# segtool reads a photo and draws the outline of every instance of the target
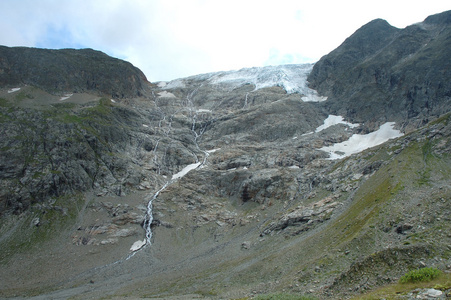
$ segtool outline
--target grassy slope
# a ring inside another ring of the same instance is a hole
[[[449,136],[440,137],[430,139],[418,131],[400,140],[407,144],[399,154],[394,154],[399,147],[399,143],[388,144],[361,156],[369,160],[378,160],[383,159],[387,162],[350,197],[351,202],[344,213],[311,236],[294,238],[287,241],[280,237],[272,237],[261,246],[262,258],[250,267],[233,276],[237,284],[276,280],[280,283],[274,289],[291,288],[295,290],[295,284],[312,286],[311,281],[317,281],[327,285],[331,278],[336,278],[327,290],[329,297],[360,285],[358,293],[396,279],[409,269],[415,268],[420,260],[433,264],[433,257],[445,259],[450,256],[450,250],[445,247],[450,238],[446,233],[451,231],[451,226],[448,218],[450,197],[449,181],[451,174],[451,159],[447,153],[438,154],[430,149],[438,150],[437,145],[449,144]],[[396,233],[397,226],[405,223],[411,224],[415,228],[402,234]],[[442,127],[448,124],[449,115],[435,123]],[[320,272],[315,271],[316,266],[320,266]],[[267,248],[276,249],[269,252]]]

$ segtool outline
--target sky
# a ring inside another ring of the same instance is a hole
[[[90,48],[102,51],[111,56],[126,60],[142,70],[150,82],[170,80],[203,73],[241,69],[247,67],[300,63],[313,63],[337,47],[361,26],[377,18],[385,19],[393,26],[400,28],[422,21],[428,16],[451,9],[450,0],[380,0],[376,1],[352,0],[276,0],[104,0],[0,0],[0,45],[34,47],[55,49],[68,48]]]

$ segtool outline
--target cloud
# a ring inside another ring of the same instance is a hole
[[[352,1],[314,1],[280,0],[276,2],[249,0],[214,0],[163,0],[159,1],[133,0],[38,0],[1,0],[0,5],[0,44],[11,46],[29,46],[50,48],[87,47],[99,50],[113,56],[128,60],[141,69],[151,81],[172,79],[201,73],[272,64],[314,62],[338,46],[358,28],[375,18],[384,18],[394,26],[403,27],[422,20],[429,15],[449,9],[447,1],[412,2],[403,0],[397,1],[380,0],[376,2]]]

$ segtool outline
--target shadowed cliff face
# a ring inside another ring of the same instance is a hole
[[[129,63],[109,56],[101,52],[90,49],[83,49],[79,50],[69,49],[55,50],[19,47],[11,47],[0,46],[0,86],[32,85],[52,93],[90,92],[101,93],[116,98],[135,97],[141,95],[147,83],[147,79],[141,71]]]
[[[308,79],[312,88],[317,89],[319,93],[329,97],[327,107],[338,114],[344,114],[358,122],[368,121],[381,122],[393,120],[410,124],[414,127],[422,124],[430,118],[450,110],[451,79],[451,41],[449,37],[451,33],[450,11],[426,18],[424,22],[415,24],[402,29],[393,28],[385,20],[375,20],[365,25],[358,30],[336,49],[316,63]]]

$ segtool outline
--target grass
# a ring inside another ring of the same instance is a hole
[[[50,240],[56,236],[65,229],[73,225],[78,215],[80,208],[84,205],[85,199],[81,194],[62,196],[56,199],[53,207],[41,210],[32,208],[29,212],[24,214],[13,221],[18,225],[13,228],[3,228],[3,226],[8,227],[7,222],[0,223],[0,230],[12,230],[13,234],[10,234],[2,243],[2,253],[0,253],[0,263],[14,254],[21,253],[32,250],[32,248]],[[35,227],[32,220],[39,217],[40,225]],[[62,210],[57,208],[65,208]]]
[[[4,98],[0,98],[0,107],[10,107],[11,105],[8,100]]]
[[[441,274],[441,271],[435,268],[430,267],[428,268],[423,268],[415,270],[410,271],[400,278],[400,283],[420,282],[429,281],[433,280]]]
[[[387,299],[387,300],[394,299],[404,299],[403,296],[416,289],[421,289],[432,288],[444,291],[451,288],[451,273],[444,273],[440,272],[438,276],[433,279],[429,281],[422,281],[403,283],[398,282],[398,283],[387,285],[379,288],[373,291],[363,295],[356,296],[353,300],[364,300]]]

